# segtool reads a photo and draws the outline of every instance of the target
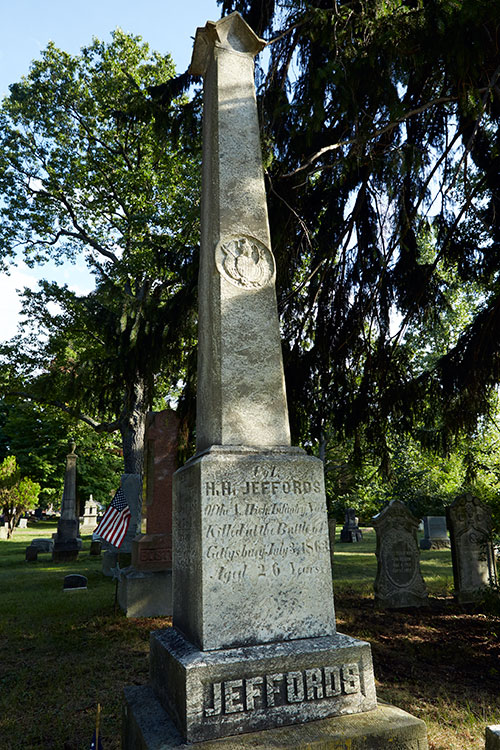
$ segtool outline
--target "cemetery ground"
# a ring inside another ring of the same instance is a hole
[[[0,541],[0,746],[4,750],[89,750],[98,702],[102,708],[101,730],[104,750],[120,750],[121,694],[124,686],[148,682],[149,631],[169,626],[169,618],[128,619],[114,606],[115,582],[101,573],[102,558],[89,556],[90,537],[86,536],[78,561],[69,564],[53,563],[49,554],[39,554],[38,561],[27,563],[24,558],[25,548],[34,537],[51,537],[56,525],[44,521],[16,531],[13,540]],[[430,595],[430,608],[408,612],[376,610],[374,606],[373,585],[376,570],[375,533],[365,529],[361,544],[339,544],[337,535],[334,568],[335,601],[338,630],[371,642],[379,699],[403,708],[427,722],[430,750],[477,750],[484,748],[484,725],[500,723],[500,612],[489,606],[469,610],[455,603],[452,596],[453,583],[450,550],[422,551],[422,570]],[[63,577],[72,571],[88,576],[88,591],[68,593],[63,592]]]

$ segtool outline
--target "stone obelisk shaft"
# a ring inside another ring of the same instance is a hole
[[[63,494],[61,506],[61,514],[58,523],[57,535],[54,541],[53,560],[60,561],[75,559],[78,554],[78,539],[79,523],[77,510],[76,487],[76,468],[77,456],[75,453],[75,444],[71,442],[71,451],[66,458],[66,465]]]
[[[204,75],[202,235],[199,283],[199,355],[197,417],[197,450],[201,451],[213,445],[242,445],[260,447],[290,446],[290,439],[274,281],[275,267],[271,250],[254,82],[254,56],[265,44],[253,34],[234,34],[235,18],[229,17],[197,31],[191,73]]]

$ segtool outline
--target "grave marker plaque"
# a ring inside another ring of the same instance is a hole
[[[394,500],[372,519],[377,537],[377,572],[374,586],[376,603],[385,608],[416,607],[428,604],[425,584],[420,571],[419,552],[417,537],[418,521],[400,501]]]

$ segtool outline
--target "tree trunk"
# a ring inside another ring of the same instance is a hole
[[[137,474],[143,474],[143,465],[146,419],[149,408],[144,381],[138,379],[131,385],[126,394],[124,407],[120,416],[120,431],[122,440],[124,463],[124,473]]]

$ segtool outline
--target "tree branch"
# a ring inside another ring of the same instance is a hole
[[[98,433],[106,432],[110,433],[119,429],[120,426],[119,419],[112,422],[104,422],[100,423],[88,416],[66,405],[65,403],[55,399],[49,399],[30,393],[23,391],[7,391],[4,396],[16,397],[33,401],[37,403],[53,406],[63,411],[73,417],[85,423],[94,429]]]
[[[383,127],[375,131],[367,140],[373,140],[388,132],[410,118],[428,109],[433,106],[457,100],[457,97],[440,97],[417,108],[409,111],[399,118],[387,124]],[[324,147],[311,156],[305,163],[296,169],[284,175],[285,179],[302,172],[310,167],[319,159],[327,153],[337,150],[345,146],[351,145],[359,141],[359,137],[338,142]]]

